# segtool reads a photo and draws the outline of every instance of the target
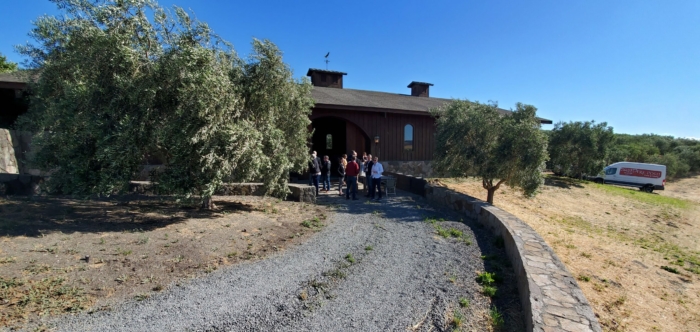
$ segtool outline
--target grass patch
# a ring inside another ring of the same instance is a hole
[[[424,221],[431,224],[434,224],[438,222],[443,222],[446,220],[443,218],[438,218],[433,216],[429,216],[424,218]]]
[[[300,224],[304,227],[314,229],[318,229],[324,226],[318,217],[314,217],[314,218],[307,220],[305,220]]]
[[[438,225],[436,227],[436,231],[438,235],[444,238],[446,238],[450,237],[450,233],[449,230],[445,229],[444,229]]]
[[[459,329],[464,323],[464,316],[458,311],[456,309],[453,313],[453,316],[451,321],[450,324],[454,329]]]
[[[489,310],[489,316],[491,323],[494,328],[501,328],[504,324],[504,320],[503,316],[495,306]]]
[[[349,263],[355,263],[355,259],[352,254],[351,255],[350,253],[346,255],[345,258]]]
[[[468,237],[464,235],[462,231],[455,228],[444,229],[440,225],[436,225],[435,228],[438,235],[444,238],[455,238],[459,239],[465,243],[467,245],[471,245],[472,243],[470,239]]]
[[[373,247],[371,246],[366,246],[365,249],[367,251],[372,251],[373,249]]]
[[[0,264],[16,263],[16,257],[3,257],[1,258],[0,259]]]
[[[490,285],[494,284],[496,280],[496,276],[495,273],[487,272],[482,272],[477,275],[477,282],[483,285]]]
[[[623,188],[610,185],[591,183],[586,183],[587,186],[613,195],[618,195],[633,199],[640,202],[660,206],[670,206],[682,209],[687,209],[692,206],[692,202],[686,200],[654,194],[645,193],[639,190]]]
[[[5,279],[0,276],[0,299],[6,301],[7,307],[1,318],[7,321],[21,321],[26,319],[30,313],[42,315],[69,312],[77,312],[86,308],[90,303],[82,288],[72,287],[65,285],[65,279],[60,277],[46,278],[37,281],[33,280]]]
[[[335,270],[328,271],[323,273],[323,276],[336,278],[337,279],[343,279],[346,277],[346,273],[345,273],[339,269],[333,269]]]
[[[144,235],[140,236],[136,243],[140,245],[144,245],[148,243],[149,239],[149,237],[148,237]]]
[[[478,283],[482,285],[482,294],[487,295],[485,296],[491,297],[495,296],[498,288],[494,285],[498,278],[495,273],[487,272],[483,272],[478,274],[476,279]]]
[[[451,236],[457,238],[459,238],[463,236],[463,232],[460,230],[454,228],[450,228],[448,231]]]
[[[464,298],[460,298],[459,303],[460,307],[465,308],[469,306],[470,305],[470,301],[468,299]]]
[[[137,301],[143,301],[149,298],[151,296],[147,294],[139,294],[134,297],[134,299]]]
[[[483,286],[482,290],[482,294],[489,297],[493,297],[496,295],[497,289],[495,286]]]
[[[590,281],[590,277],[583,275],[579,275],[578,280],[586,282],[589,282]]]

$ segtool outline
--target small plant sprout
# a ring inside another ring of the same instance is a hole
[[[491,297],[495,296],[496,292],[497,292],[497,288],[493,286],[483,286],[482,290],[482,294],[487,295],[485,296]]]
[[[470,301],[468,299],[464,298],[460,298],[459,303],[460,307],[465,308],[469,306],[470,305]]]
[[[483,285],[491,285],[496,282],[495,281],[495,273],[486,272],[482,272],[477,275],[477,282],[478,282]]]
[[[350,253],[345,256],[345,258],[346,260],[351,263],[355,263],[355,259],[351,253]]]
[[[451,324],[450,324],[453,328],[458,329],[462,326],[464,322],[464,318],[462,314],[458,311],[456,309],[453,313]]]
[[[493,306],[489,311],[489,316],[492,324],[495,328],[499,328],[503,326],[504,322],[504,319],[502,315],[497,308],[497,307]]]
[[[369,245],[365,247],[366,252],[367,251],[371,251],[373,250],[373,246]]]

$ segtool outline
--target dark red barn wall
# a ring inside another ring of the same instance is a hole
[[[379,155],[381,160],[404,161],[426,161],[432,159],[435,143],[434,139],[435,125],[434,119],[429,115],[399,114],[395,113],[358,111],[314,108],[310,119],[314,120],[325,117],[333,117],[345,120],[356,126],[360,130],[366,134],[370,142],[370,153]],[[348,150],[356,150],[360,155],[364,152],[362,135],[355,132],[351,125],[346,124]],[[404,151],[404,127],[407,123],[414,127],[413,151]],[[379,136],[379,144],[374,144],[375,136]]]

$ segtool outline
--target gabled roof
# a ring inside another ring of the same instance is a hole
[[[0,73],[0,82],[17,83],[27,83],[28,81],[28,77],[25,72],[26,71],[18,71],[6,73]]]
[[[351,89],[344,89],[314,86],[312,90],[312,96],[316,101],[316,108],[341,109],[363,111],[390,112],[423,114],[428,115],[431,109],[441,106],[452,101],[452,99],[439,98],[419,97],[403,94]],[[505,116],[513,112],[499,108],[498,111]],[[542,124],[552,124],[551,120],[539,118]]]

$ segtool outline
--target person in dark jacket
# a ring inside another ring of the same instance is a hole
[[[312,158],[309,165],[309,170],[310,176],[312,179],[313,185],[316,189],[316,196],[320,195],[319,194],[319,180],[321,173],[321,162],[317,156],[317,152],[313,151],[311,156]]]
[[[331,163],[329,159],[329,156],[325,155],[322,162],[321,163],[321,178],[322,190],[326,193],[330,191],[330,181]]]
[[[367,159],[364,165],[365,165],[366,181],[365,188],[367,188],[367,193],[364,197],[373,197],[373,193],[370,192],[373,188],[372,184],[372,180],[373,180],[371,176],[372,172],[372,168],[374,164],[371,153],[369,154]]]

